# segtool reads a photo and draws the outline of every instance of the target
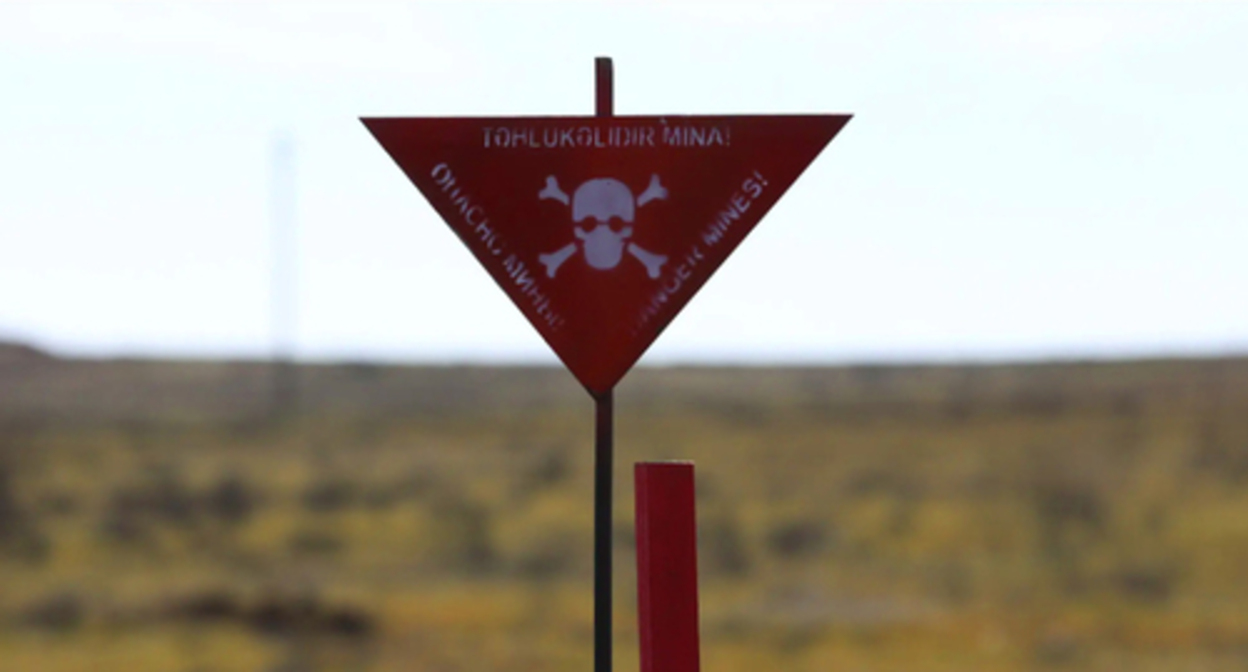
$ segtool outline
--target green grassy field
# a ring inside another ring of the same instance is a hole
[[[58,360],[15,348],[0,348],[0,671],[75,671],[586,670],[591,668],[592,403],[564,371],[540,368],[318,366],[299,370],[299,405],[286,413],[270,413],[270,370],[253,363]],[[697,463],[704,670],[716,672],[771,670],[1241,670],[1248,666],[1248,358],[970,367],[717,368],[640,369],[617,392],[617,669],[637,668],[630,464],[649,459],[692,459]]]

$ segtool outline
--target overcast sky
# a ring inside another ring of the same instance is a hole
[[[592,113],[593,56],[615,58],[617,114],[854,113],[854,119],[673,324],[643,361],[829,361],[1016,358],[1248,352],[1248,5],[1225,3],[743,3],[407,3],[0,3],[0,339],[22,339],[65,354],[262,356],[270,343],[271,166],[276,138],[289,136],[295,146],[299,263],[297,351],[306,358],[447,361],[555,361],[544,344],[359,123],[358,116],[563,115]]]

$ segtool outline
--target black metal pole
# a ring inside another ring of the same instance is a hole
[[[595,398],[596,421],[595,426],[595,490],[594,614],[595,672],[612,672],[612,514],[613,492],[613,392],[609,391]]]
[[[612,672],[612,522],[613,486],[613,389],[599,395],[595,395],[595,438],[594,579],[594,672]],[[611,58],[599,57],[595,59],[595,116],[604,117],[613,116],[613,72]]]

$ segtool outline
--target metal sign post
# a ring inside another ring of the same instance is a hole
[[[595,672],[610,672],[612,657],[612,585],[613,461],[613,391],[609,390],[595,397],[595,434],[594,579],[594,616]]]
[[[613,387],[594,395],[595,407],[595,456],[594,551],[594,648],[595,672],[610,672],[612,668],[613,638],[612,618],[613,556],[612,548],[614,455],[613,444]],[[613,117],[613,71],[611,58],[599,57],[595,59],[595,117]]]

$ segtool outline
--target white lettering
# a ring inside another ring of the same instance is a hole
[[[541,292],[537,277],[529,272],[527,266],[518,256],[512,253],[503,262],[504,269],[516,288],[520,291],[520,295],[527,300],[534,313],[544,322],[553,329],[558,329],[564,324],[565,320],[551,309],[549,298]]]
[[[431,175],[439,186],[445,186],[448,181],[453,182],[453,176],[447,164],[445,163],[441,163],[432,168]]]
[[[715,217],[702,234],[702,242],[709,247],[718,244],[732,227],[764,192],[764,187],[769,184],[757,169],[751,177],[744,180],[740,189],[731,195],[727,204]]]
[[[533,126],[482,127],[482,146],[491,149],[543,149],[652,147],[663,146],[683,148],[726,147],[731,145],[730,126],[668,125],[663,122],[658,125],[635,126],[631,125]]]
[[[457,184],[454,174],[446,163],[439,163],[431,171],[431,176],[437,185],[448,198],[451,206],[458,211],[463,220],[467,225],[466,229],[453,225],[456,230],[460,231],[466,242],[472,239],[463,232],[473,235],[484,246],[485,250],[495,256],[501,255],[505,248],[500,236],[490,225],[483,207],[473,203],[467,191]]]

